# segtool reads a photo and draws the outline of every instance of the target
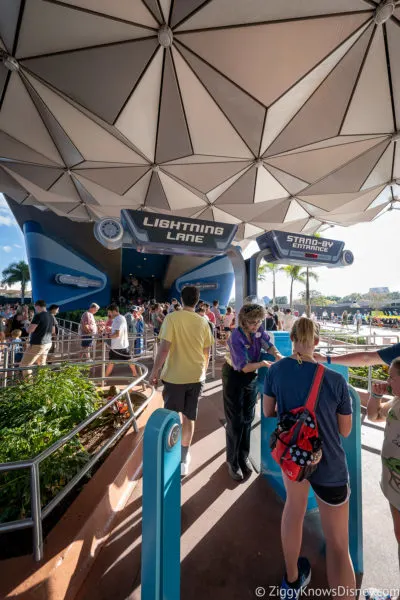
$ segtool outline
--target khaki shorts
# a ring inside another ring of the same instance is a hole
[[[53,343],[48,343],[46,344],[36,345],[32,345],[27,348],[23,355],[20,365],[21,367],[26,366],[30,366],[36,364],[41,365],[45,365],[48,353]]]

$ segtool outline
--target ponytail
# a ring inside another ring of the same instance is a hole
[[[314,340],[319,336],[319,328],[317,324],[312,320],[306,317],[301,317],[294,323],[291,332],[291,338],[293,342],[299,343],[303,345],[309,345],[314,344]]]

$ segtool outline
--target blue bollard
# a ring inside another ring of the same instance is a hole
[[[142,554],[141,577],[142,586],[141,595],[142,600],[180,600],[180,585],[181,481],[180,473],[181,449],[180,419],[177,413],[164,409],[158,409],[151,416],[145,428],[143,450],[143,493],[142,516]]]

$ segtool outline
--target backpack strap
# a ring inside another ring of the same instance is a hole
[[[305,408],[312,412],[315,412],[319,397],[319,395],[325,370],[324,365],[318,364],[313,380],[307,400],[306,405],[305,403]]]

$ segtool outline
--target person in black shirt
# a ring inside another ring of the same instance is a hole
[[[38,300],[35,304],[35,309],[36,313],[27,331],[30,336],[30,343],[22,358],[20,365],[21,367],[35,365],[33,364],[46,365],[47,356],[52,344],[52,337],[55,333],[54,316],[46,311],[46,303],[42,300]],[[27,371],[23,374],[30,375],[31,371]]]
[[[268,331],[276,331],[277,329],[277,325],[273,310],[269,308],[268,307],[266,316],[265,329]]]
[[[59,328],[58,326],[58,322],[56,316],[58,314],[59,310],[59,306],[55,304],[52,304],[49,308],[49,313],[53,316],[53,320],[55,329],[54,333],[57,337]],[[56,348],[56,343],[54,342],[53,341],[49,351],[49,354],[53,354],[55,352]]]

